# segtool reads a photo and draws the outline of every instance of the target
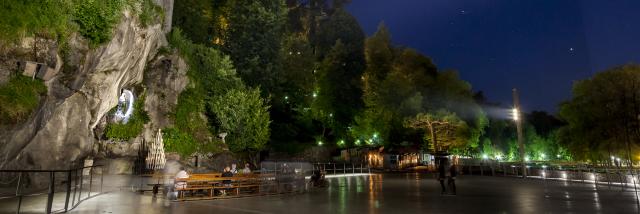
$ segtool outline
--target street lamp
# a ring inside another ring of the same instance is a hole
[[[514,121],[518,121],[519,119],[519,112],[518,108],[514,107],[512,110],[512,117]]]
[[[487,158],[488,160],[488,155],[484,154],[483,153],[482,158],[486,160]]]
[[[528,160],[525,160],[525,149],[523,139],[522,125],[522,121],[520,115],[520,110],[519,99],[517,91],[518,90],[514,88],[512,91],[513,99],[514,103],[514,107],[512,110],[513,115],[513,120],[514,120],[516,124],[519,149],[519,150],[521,161],[522,172],[523,178],[526,178],[527,174],[526,164],[524,163]]]

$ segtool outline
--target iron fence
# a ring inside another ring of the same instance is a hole
[[[45,213],[58,213],[67,212],[78,206],[83,201],[103,193],[103,169],[101,165],[95,165],[63,170],[0,170],[0,202],[4,204],[0,209],[4,211],[11,211],[10,204],[15,204],[15,213],[21,213],[23,204],[28,199],[30,203],[28,207],[36,209],[43,209]],[[62,198],[55,196],[63,193]],[[25,212],[33,212],[36,210],[28,210]]]

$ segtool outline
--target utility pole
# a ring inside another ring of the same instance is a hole
[[[521,118],[519,99],[518,93],[516,88],[513,88],[512,92],[513,94],[514,107],[513,112],[513,118],[516,124],[518,141],[519,147],[519,151],[520,155],[522,172],[523,178],[526,178],[527,174],[525,155],[525,148],[523,140],[522,125],[522,116]]]

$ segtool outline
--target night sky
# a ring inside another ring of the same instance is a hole
[[[368,35],[374,34],[380,22],[384,22],[391,33],[395,45],[411,47],[432,58],[440,69],[454,69],[459,71],[461,78],[471,83],[474,90],[482,90],[490,101],[511,106],[511,88],[519,88],[523,111],[543,110],[555,113],[560,102],[570,98],[573,81],[587,78],[599,71],[615,66],[633,62],[640,63],[640,0],[617,1],[539,0],[458,0],[353,0],[348,9],[358,20]]]

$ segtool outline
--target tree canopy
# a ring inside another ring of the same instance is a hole
[[[640,65],[631,64],[614,68],[598,73],[592,78],[579,81],[574,84],[572,98],[560,105],[560,117],[569,124],[560,130],[560,138],[579,159],[608,159],[609,155],[625,154],[627,150],[634,148],[640,140]]]

